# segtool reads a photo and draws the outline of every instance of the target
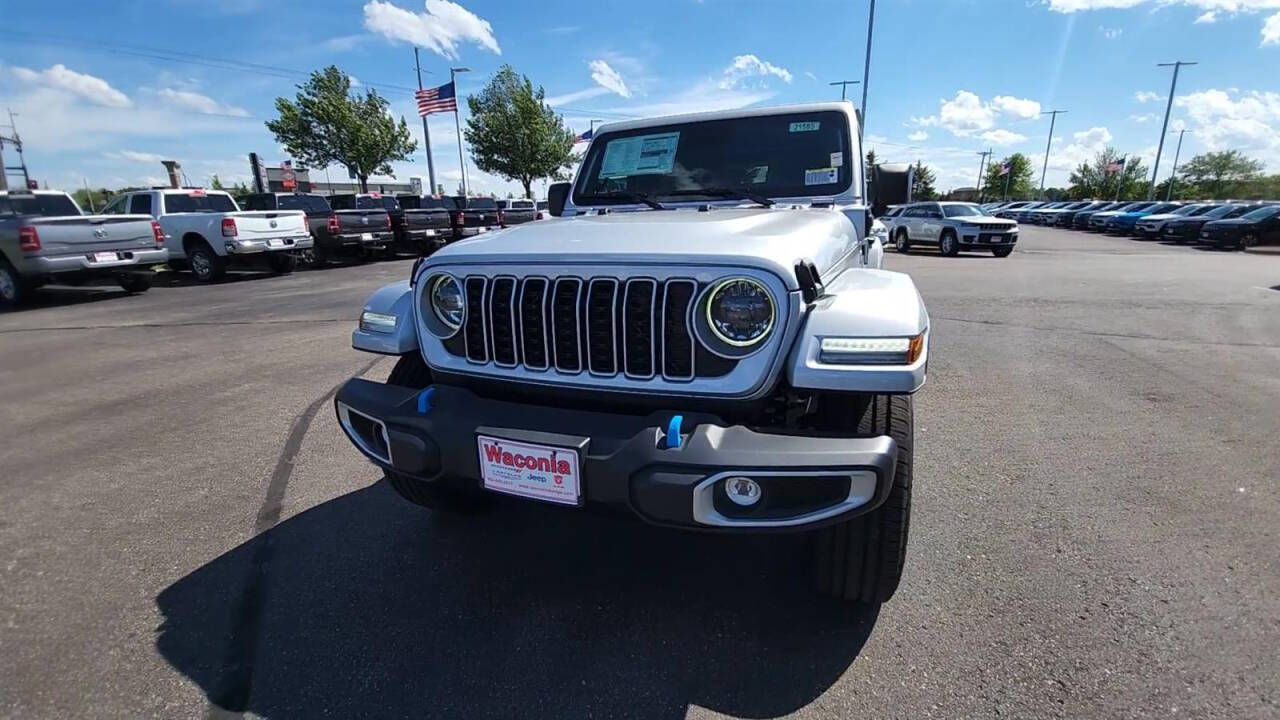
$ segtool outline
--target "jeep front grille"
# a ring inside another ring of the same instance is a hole
[[[722,376],[736,363],[698,351],[689,322],[691,304],[695,301],[700,286],[692,279],[672,279],[595,277],[475,276],[465,277],[466,313],[461,345],[449,346],[451,352],[463,356],[471,363],[532,370],[609,377],[619,375],[641,380],[660,376],[667,380],[688,381],[700,376]]]

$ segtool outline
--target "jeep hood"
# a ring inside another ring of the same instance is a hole
[[[759,268],[776,274],[790,290],[797,287],[794,269],[797,260],[812,259],[822,276],[855,246],[857,236],[853,223],[836,209],[714,208],[707,210],[690,209],[631,211],[550,219],[477,236],[451,244],[429,256],[428,265],[506,263],[551,264],[716,265]]]

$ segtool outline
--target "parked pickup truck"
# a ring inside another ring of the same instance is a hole
[[[343,247],[357,252],[363,260],[388,253],[395,239],[392,218],[380,193],[334,194],[327,199],[334,211],[355,211],[339,214],[339,234],[343,240]]]
[[[525,199],[497,199],[496,204],[499,211],[499,222],[502,227],[509,227],[537,220],[538,211],[533,200]]]
[[[447,196],[443,199],[450,213],[453,236],[455,240],[474,236],[500,227],[497,205],[494,199],[481,197]]]
[[[895,594],[906,560],[913,476],[913,395],[926,382],[930,318],[910,276],[876,268],[856,110],[847,101],[630,120],[598,128],[573,182],[549,187],[551,221],[526,224],[476,240],[450,244],[416,264],[409,279],[380,289],[367,301],[351,340],[356,349],[400,357],[385,383],[361,378],[347,380],[334,397],[338,424],[357,450],[383,470],[387,484],[409,502],[446,512],[474,509],[501,495],[573,510],[605,509],[673,530],[756,534],[765,543],[785,532],[810,534],[818,592],[876,606]]]
[[[221,278],[230,264],[247,264],[265,258],[270,269],[279,274],[291,273],[296,266],[298,251],[311,248],[313,244],[303,212],[290,210],[257,212],[241,211],[231,196],[225,192],[198,188],[154,188],[120,194],[103,210],[103,214],[147,213],[157,220],[165,235],[170,267],[176,270],[190,270],[198,281],[210,282]]]
[[[449,212],[440,196],[422,196],[403,194],[396,198],[403,210],[405,221],[404,239],[401,245],[420,255],[426,255],[443,246],[451,238],[452,228]]]
[[[145,292],[152,284],[152,266],[165,263],[168,258],[163,235],[157,223],[145,214],[123,215],[85,215],[67,193],[48,191],[0,192],[0,306],[10,307],[19,304],[37,287],[52,282],[72,283],[101,278],[113,279],[129,293]]]

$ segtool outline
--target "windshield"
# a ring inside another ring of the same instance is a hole
[[[0,196],[0,211],[7,205],[14,212],[19,215],[35,215],[47,217],[68,216],[78,216],[82,213],[69,196],[62,194],[46,194],[26,195],[14,194],[16,195]]]
[[[238,209],[231,197],[224,193],[189,193],[185,194],[175,193],[164,193],[165,213],[186,213],[190,212],[209,213],[219,213],[234,212]]]
[[[962,205],[943,205],[944,216],[949,217],[981,216],[985,214],[978,206],[964,204]]]
[[[381,208],[391,211],[397,211],[401,209],[396,197],[384,195],[377,199],[379,200]]]
[[[1198,205],[1189,205],[1187,206],[1183,206],[1170,212],[1170,214],[1181,216],[1191,216],[1203,211],[1208,206]]]
[[[320,196],[312,195],[283,195],[278,197],[278,210],[301,210],[309,214],[327,214],[332,211],[326,200]]]
[[[611,193],[640,193],[656,200],[718,199],[716,194],[700,195],[697,190],[739,189],[770,198],[787,197],[833,196],[847,190],[852,182],[852,166],[862,158],[852,158],[847,143],[849,131],[845,115],[834,110],[660,125],[639,129],[602,133],[593,141],[574,188],[573,202],[578,205],[636,203],[634,198],[600,198]]]
[[[1252,221],[1265,220],[1277,214],[1280,210],[1280,206],[1269,206],[1262,207],[1241,215],[1241,218]]]
[[[495,200],[491,198],[483,197],[475,197],[467,199],[466,209],[488,210],[497,208]]]
[[[1225,206],[1220,206],[1204,214],[1204,217],[1217,218],[1222,218],[1234,213],[1238,214],[1242,207],[1234,205],[1223,205]]]
[[[370,210],[385,209],[379,200],[367,195],[359,195],[354,197],[355,203],[355,209]]]

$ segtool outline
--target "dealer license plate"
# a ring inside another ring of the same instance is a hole
[[[429,237],[433,237],[436,235],[436,231],[432,229],[428,229],[424,231],[425,236]]]
[[[478,447],[483,487],[494,491],[566,505],[579,505],[581,489],[578,453],[574,449],[519,442],[490,436],[478,435]]]
[[[99,263],[116,262],[119,260],[116,252],[98,252],[93,254],[94,261]]]
[[[372,233],[361,233],[361,241],[372,241],[373,237]]]

